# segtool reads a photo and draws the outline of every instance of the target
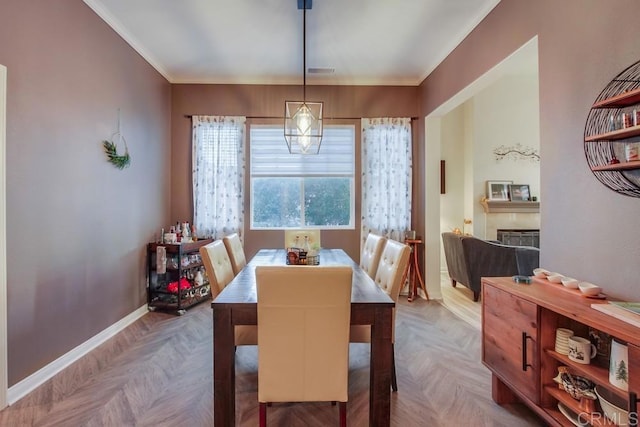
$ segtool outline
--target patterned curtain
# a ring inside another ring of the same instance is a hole
[[[245,142],[245,117],[205,116],[193,116],[192,167],[194,214],[194,223],[199,237],[212,237],[219,240],[226,235],[237,232],[242,240],[244,232],[244,184],[245,162],[244,146]]]
[[[366,119],[362,120],[362,191],[361,246],[370,231],[398,241],[404,241],[405,232],[411,228],[412,161],[412,135],[410,118],[382,118]]]

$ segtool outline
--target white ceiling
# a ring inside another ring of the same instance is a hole
[[[303,64],[303,11],[297,9],[297,0],[84,0],[91,8],[167,79],[172,83],[301,84]],[[314,0],[312,9],[306,12],[307,30],[307,68],[334,68],[332,74],[307,74],[307,84],[362,85],[418,85],[470,32],[501,0]]]

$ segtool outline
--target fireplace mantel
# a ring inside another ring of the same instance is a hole
[[[483,207],[485,213],[539,213],[540,203],[531,201],[497,201],[484,199],[480,202]]]

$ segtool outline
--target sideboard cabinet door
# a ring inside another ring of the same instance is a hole
[[[483,362],[492,372],[494,376],[494,388],[496,378],[514,392],[535,404],[539,404],[539,381],[537,305],[487,284],[483,283],[483,345],[482,354]],[[494,400],[496,396],[494,389]]]

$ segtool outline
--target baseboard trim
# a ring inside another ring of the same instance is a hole
[[[12,405],[64,369],[109,339],[149,312],[146,304],[145,304],[119,321],[100,332],[96,335],[24,379],[9,388],[7,392],[7,401],[8,405]]]

